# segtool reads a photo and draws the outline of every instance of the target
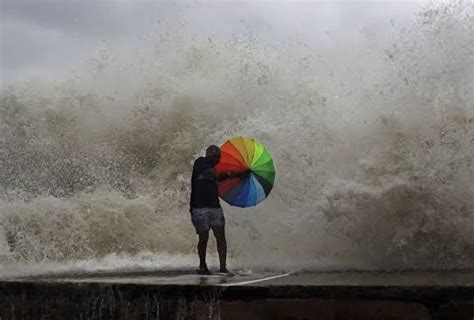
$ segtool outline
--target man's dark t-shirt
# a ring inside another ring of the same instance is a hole
[[[211,161],[204,157],[200,157],[194,162],[191,185],[191,199],[190,208],[221,208],[218,195],[218,190],[217,181],[213,174],[213,167]]]

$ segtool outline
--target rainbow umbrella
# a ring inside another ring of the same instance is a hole
[[[242,137],[237,137],[229,140],[221,146],[221,159],[215,168],[218,173],[248,171],[248,174],[242,176],[221,181],[218,185],[219,191],[219,196],[230,205],[241,207],[246,207],[255,206],[266,198],[269,194],[273,186],[275,178],[275,171],[272,158],[268,152],[262,144],[253,139]]]

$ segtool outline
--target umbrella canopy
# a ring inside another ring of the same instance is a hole
[[[275,171],[273,161],[270,155],[263,145],[256,140],[244,137],[237,137],[229,140],[221,146],[221,159],[215,168],[217,173],[249,171],[246,175],[236,178],[229,179],[221,181],[218,185],[219,191],[219,196],[226,202],[231,205],[241,207],[246,207],[255,206],[266,198],[272,189],[275,179]]]

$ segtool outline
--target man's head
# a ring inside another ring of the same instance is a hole
[[[215,145],[210,145],[206,150],[206,157],[212,161],[213,165],[216,165],[219,161],[221,156],[219,147]]]

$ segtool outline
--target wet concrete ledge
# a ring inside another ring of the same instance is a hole
[[[474,287],[470,283],[451,285],[396,285],[392,284],[386,285],[347,285],[335,283],[331,285],[312,284],[306,278],[297,277],[284,280],[266,281],[257,284],[222,286],[212,284],[208,285],[165,283],[148,284],[143,281],[127,281],[119,284],[112,279],[82,279],[81,281],[34,279],[9,280],[0,282],[0,319],[233,319],[300,319],[474,319]],[[309,282],[306,286],[299,282]]]

